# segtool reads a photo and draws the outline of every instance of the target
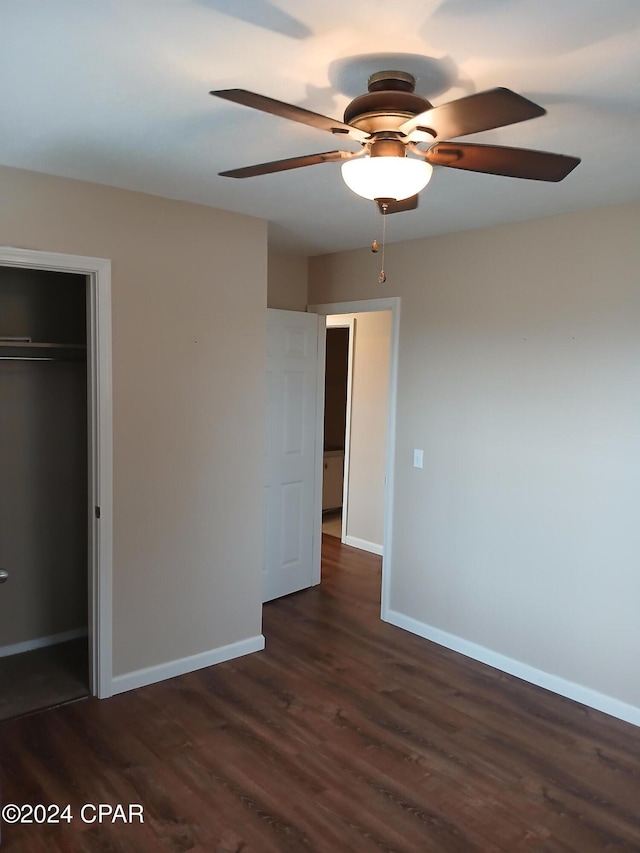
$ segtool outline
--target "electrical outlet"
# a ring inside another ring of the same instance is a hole
[[[421,469],[423,468],[423,449],[414,449],[413,454],[413,467]]]

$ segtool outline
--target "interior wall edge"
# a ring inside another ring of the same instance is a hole
[[[388,623],[484,664],[537,686],[624,721],[640,727],[640,708],[624,702],[616,698],[544,671],[422,622],[397,611],[388,609],[382,613],[382,619]]]
[[[259,651],[265,649],[265,637],[261,634],[246,639],[201,653],[154,666],[148,667],[113,677],[111,687],[111,695],[115,695],[152,684]]]
[[[347,535],[344,541],[345,544],[374,554],[379,556],[383,556],[383,545],[356,537]]]
[[[52,635],[40,637],[4,646],[0,646],[0,658],[19,654],[81,638],[88,636],[88,630],[85,626],[81,628],[73,629]]]

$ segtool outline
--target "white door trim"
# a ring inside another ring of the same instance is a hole
[[[317,304],[308,306],[307,311],[325,316],[333,314],[354,314],[373,311],[391,310],[392,314],[389,375],[388,400],[384,524],[384,550],[382,561],[381,618],[388,622],[390,581],[392,569],[392,532],[395,458],[396,414],[398,362],[401,297],[387,297],[375,299],[336,303]],[[323,418],[324,406],[319,409],[319,417],[317,426],[319,438],[323,436]],[[317,523],[321,530],[321,496],[316,512]],[[324,390],[324,358],[320,384]],[[320,455],[318,471],[322,470],[322,459]],[[321,451],[323,442],[318,440]],[[324,339],[322,343],[323,349],[325,345]],[[320,558],[318,547],[318,563]]]
[[[92,695],[102,698],[112,695],[112,480],[113,452],[112,448],[111,303],[111,261],[106,259],[0,246],[0,265],[83,274],[88,277],[87,298],[88,418],[89,472],[89,504],[88,515],[89,549],[89,571],[88,575],[89,601],[88,625],[91,651],[90,662]],[[95,507],[100,507],[100,520],[95,517]]]

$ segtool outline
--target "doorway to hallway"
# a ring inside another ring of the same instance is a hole
[[[377,432],[378,442],[372,442],[372,409],[367,405],[354,406],[354,389],[350,390],[351,410],[351,421],[345,443],[345,473],[343,494],[341,542],[382,556],[382,580],[381,613],[383,619],[387,610],[389,580],[391,569],[393,478],[397,368],[400,312],[400,300],[397,296],[356,302],[326,304],[309,306],[307,310],[328,318],[340,317],[330,322],[343,323],[346,315],[356,318],[353,340],[358,341],[358,318],[376,320],[386,314],[388,343],[383,359],[386,382],[380,382],[380,354],[378,345],[378,363],[375,362],[376,344],[370,350],[375,360],[363,358],[361,362],[361,377],[364,389],[374,390],[374,397],[384,397],[384,414],[376,420],[381,427]],[[365,498],[359,505],[354,499],[354,478],[357,484],[367,483],[367,475],[380,484],[378,516],[370,511],[366,484],[361,491]],[[322,536],[322,515],[319,499],[316,517],[316,542],[318,566],[320,561],[320,543]],[[324,442],[320,442],[317,451],[317,469],[321,474],[324,469]],[[324,410],[319,410],[317,430],[321,436],[324,432]],[[319,363],[319,381],[325,379],[325,363]],[[357,382],[357,362],[353,369],[352,384]],[[379,523],[376,529],[371,527],[371,521]],[[353,415],[357,407],[361,410],[359,416]],[[381,385],[386,390],[379,394]],[[324,339],[321,350],[324,356]]]

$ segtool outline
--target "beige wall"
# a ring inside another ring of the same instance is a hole
[[[267,302],[269,308],[300,311],[305,311],[307,306],[307,273],[308,259],[304,256],[295,255],[269,250],[268,257],[268,279]]]
[[[115,676],[200,653],[261,634],[262,503],[267,227],[264,221],[204,207],[77,181],[4,168],[0,170],[0,244],[112,259],[114,480],[113,647]]]
[[[637,377],[640,360],[640,204],[620,206],[387,246],[385,295],[401,296],[395,487],[390,608],[405,617],[640,709],[640,682],[636,676],[640,633],[637,605],[640,594],[639,456],[640,384]],[[310,260],[310,303],[380,297],[374,258],[364,249]],[[412,469],[413,447],[424,448],[424,470]]]

